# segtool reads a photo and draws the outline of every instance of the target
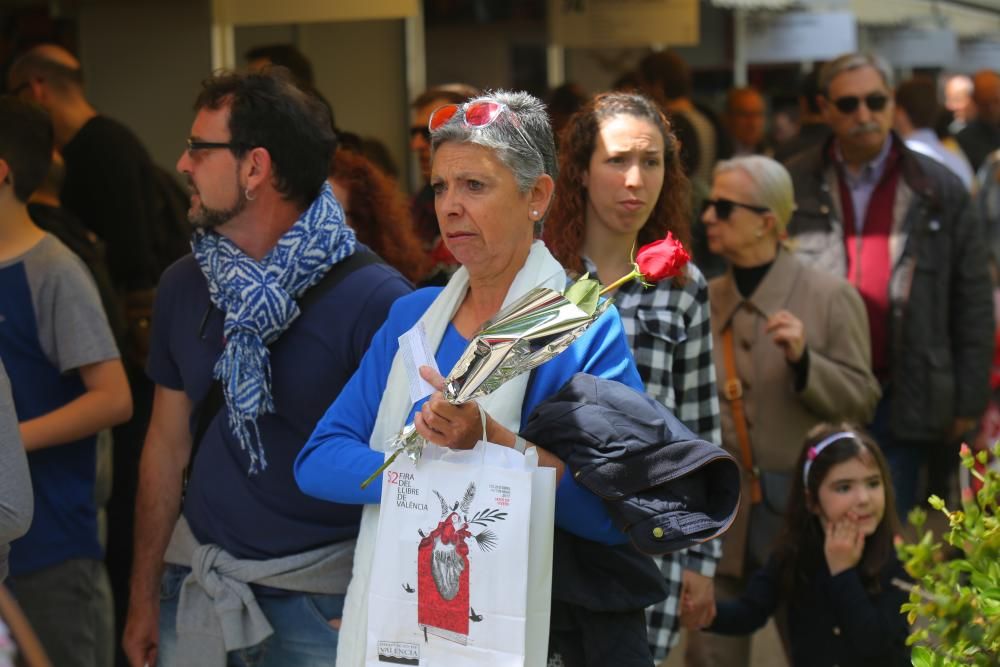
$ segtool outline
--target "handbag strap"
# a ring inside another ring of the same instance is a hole
[[[751,503],[756,504],[762,501],[762,494],[759,471],[754,463],[747,423],[745,415],[743,399],[743,385],[736,371],[733,332],[732,326],[727,326],[722,334],[723,354],[726,378],[723,387],[723,396],[730,404],[733,422],[739,442],[742,462],[745,469],[750,475]]]

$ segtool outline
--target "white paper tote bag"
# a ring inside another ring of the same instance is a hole
[[[390,665],[506,667],[544,665],[546,661],[551,587],[551,566],[555,487],[554,470],[538,467],[534,449],[523,455],[509,448],[480,441],[473,450],[455,451],[429,445],[416,465],[402,455],[384,472],[381,508],[370,589],[366,663],[370,667]]]

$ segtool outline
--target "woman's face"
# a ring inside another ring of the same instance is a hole
[[[885,496],[884,481],[878,466],[871,456],[863,458],[855,457],[834,465],[828,471],[818,490],[818,506],[813,506],[813,511],[819,518],[825,530],[827,523],[847,519],[856,521],[862,533],[867,536],[873,534],[883,518],[885,509]]]
[[[762,244],[776,245],[776,241],[772,237],[771,226],[764,214],[758,213],[740,206],[733,206],[726,220],[721,220],[715,206],[711,206],[703,213],[702,220],[705,225],[708,248],[713,253],[720,255],[736,266],[750,265],[761,253]],[[733,169],[717,174],[714,179],[710,199],[715,200],[723,199],[750,205],[760,205],[750,177],[741,169]]]
[[[586,222],[588,231],[599,225],[604,233],[610,232],[614,235],[634,238],[645,224],[660,195],[664,180],[664,139],[656,125],[649,120],[626,114],[622,114],[607,119],[601,123],[591,159],[582,180],[587,192],[587,205]]]
[[[520,193],[513,174],[496,156],[493,151],[476,144],[449,142],[439,145],[433,156],[430,182],[435,194],[435,208],[442,237],[447,248],[472,276],[499,275],[511,270],[516,262],[518,270],[533,242],[533,221],[541,217],[548,202],[538,200],[537,192]]]

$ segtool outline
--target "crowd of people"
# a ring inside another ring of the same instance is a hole
[[[649,54],[611,90],[590,96],[573,84],[553,92],[550,108],[530,94],[450,84],[429,89],[413,100],[410,138],[423,185],[407,200],[381,142],[337,128],[332,108],[313,86],[310,63],[289,46],[253,49],[245,72],[214,73],[196,90],[191,132],[175,166],[187,191],[153,162],[135,134],[88,103],[79,61],[62,47],[43,43],[12,61],[0,105],[0,574],[27,623],[13,623],[11,605],[0,605],[0,641],[9,625],[18,644],[41,647],[55,666],[365,665],[369,589],[382,482],[361,486],[383,464],[385,443],[407,423],[434,446],[468,450],[482,439],[523,452],[531,447],[556,474],[555,529],[570,538],[627,550],[660,579],[650,592],[590,603],[587,619],[554,612],[565,600],[554,590],[549,666],[660,664],[685,632],[685,663],[692,666],[750,665],[750,635],[774,615],[791,665],[909,665],[902,568],[892,547],[906,514],[931,492],[948,495],[961,441],[971,441],[991,396],[1000,233],[1000,74],[986,71],[941,82],[917,78],[895,84],[892,69],[876,55],[847,53],[805,75],[798,106],[768,110],[768,97],[750,86],[729,90],[721,114],[695,99],[691,68],[671,50]],[[741,465],[739,512],[725,536],[673,553],[639,554],[600,498],[583,486],[545,442],[522,436],[533,410],[582,371],[658,400],[695,437],[726,449]],[[445,399],[441,372],[419,369],[434,394],[414,403],[401,336],[418,328],[443,373],[454,366],[471,337],[503,307],[538,285],[560,290],[583,273],[606,282],[630,272],[636,249],[671,233],[695,256],[680,275],[652,286],[626,282],[613,291],[614,307],[559,356],[482,399],[455,406]]]

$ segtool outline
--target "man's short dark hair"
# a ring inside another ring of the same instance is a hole
[[[800,83],[800,96],[805,99],[808,111],[813,114],[820,114],[821,112],[817,98],[821,95],[822,91],[820,90],[819,81],[821,65],[817,64],[807,73],[802,76]]]
[[[61,92],[66,92],[72,89],[82,89],[83,76],[81,68],[69,67],[53,60],[40,53],[29,51],[17,58],[11,65],[8,75],[8,80],[15,85],[20,85],[35,79],[42,79],[54,90]]]
[[[25,204],[45,178],[51,164],[54,141],[52,124],[48,115],[42,108],[34,104],[8,96],[0,97],[0,158],[7,162],[13,183],[15,198]]]
[[[298,83],[314,86],[314,77],[312,65],[306,56],[297,48],[290,44],[273,44],[255,47],[248,50],[245,55],[246,61],[265,59],[274,65],[287,68]]]
[[[664,51],[650,53],[641,60],[638,66],[639,77],[646,86],[658,86],[667,100],[673,100],[692,96],[693,84],[691,71],[687,62],[676,52],[668,49]]]
[[[306,206],[316,198],[328,174],[329,164],[336,146],[336,136],[333,130],[329,110],[314,96],[297,87],[285,68],[275,67],[260,73],[220,73],[203,82],[203,88],[194,105],[195,110],[229,108],[230,142],[236,145],[233,152],[238,158],[257,146],[268,150],[274,169],[276,189],[287,199]]]
[[[940,106],[937,100],[937,91],[935,83],[926,77],[916,77],[901,83],[897,88],[895,96],[896,105],[904,111],[915,129],[932,128],[938,116]]]

